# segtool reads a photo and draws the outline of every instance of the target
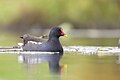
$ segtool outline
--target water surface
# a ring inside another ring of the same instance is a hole
[[[63,80],[120,80],[120,64],[117,64],[117,58],[119,57],[115,56],[100,56],[102,57],[97,56],[93,56],[77,55],[68,55],[68,54],[64,56],[62,61],[63,63],[67,63],[68,65],[67,71],[65,75]]]
[[[90,55],[92,56],[86,55],[82,55],[75,53],[65,53],[61,60],[60,64],[63,65],[63,64],[67,64],[67,67],[64,67],[62,70],[62,71],[61,75],[51,75],[49,71],[48,64],[44,62],[44,63],[32,65],[21,64],[17,62],[17,55],[5,54],[0,54],[0,80],[120,80],[120,64],[117,64],[118,57],[116,56],[100,56]]]

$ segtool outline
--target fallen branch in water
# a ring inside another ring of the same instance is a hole
[[[116,47],[108,47],[94,46],[64,46],[63,49],[64,47],[64,52],[76,52],[80,54],[89,55],[104,55],[102,56],[107,55],[120,55],[120,49]],[[21,54],[19,53],[24,54],[35,54],[39,53],[40,54],[41,53],[42,55],[42,52],[34,51],[23,51],[22,48],[17,47],[19,48],[9,47],[0,47],[0,53],[9,53],[13,54],[11,53],[16,54]]]

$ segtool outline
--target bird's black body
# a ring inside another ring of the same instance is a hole
[[[63,54],[63,49],[61,44],[59,40],[60,35],[61,36],[64,36],[64,34],[61,30],[61,28],[57,27],[53,27],[55,28],[52,28],[49,34],[49,38],[48,41],[44,42],[41,44],[25,44],[27,45],[23,46],[23,50],[28,51],[37,51],[52,52],[59,52],[59,54],[45,55],[45,57],[47,60],[49,64],[50,71],[53,73],[60,73],[60,67],[59,62],[61,58],[61,57]]]

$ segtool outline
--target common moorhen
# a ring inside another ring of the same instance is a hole
[[[39,37],[34,36],[29,34],[25,34],[19,38],[23,39],[23,46],[25,46],[25,44],[26,44],[30,41],[41,42],[45,41],[42,39],[47,38],[47,35],[43,35]]]
[[[50,32],[49,35],[49,39],[47,41],[42,43],[43,44],[28,44],[30,43],[25,44],[22,48],[24,49],[22,50],[29,51],[37,51],[52,52],[59,52],[59,54],[55,54],[49,55],[46,57],[49,64],[49,68],[52,73],[60,73],[61,66],[60,68],[59,62],[63,54],[63,49],[61,44],[59,40],[60,35],[61,36],[64,36],[65,34],[62,30],[61,28],[57,27],[53,27]]]

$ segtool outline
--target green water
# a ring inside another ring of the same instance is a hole
[[[25,64],[21,64],[17,62],[17,55],[11,55],[5,54],[7,55],[0,54],[0,80],[120,80],[120,64],[118,64],[116,63],[118,58],[117,56],[100,56],[102,57],[94,56],[78,55],[74,55],[70,53],[71,54],[65,54],[61,60],[61,65],[66,64],[67,64],[67,67],[63,69],[63,70],[60,76],[58,77],[59,76],[50,75],[48,65],[47,63],[42,63],[38,65],[27,65],[30,67],[26,67],[26,65]]]
[[[120,64],[116,64],[117,60],[117,57],[115,56],[106,56],[102,57],[94,56],[88,56],[76,55],[78,56],[74,55],[66,55],[65,57],[64,55],[63,62],[68,64],[67,74],[66,76],[66,80],[120,80]]]

